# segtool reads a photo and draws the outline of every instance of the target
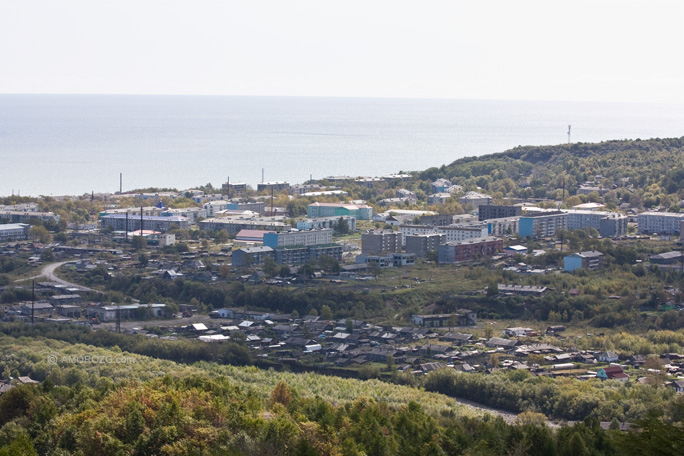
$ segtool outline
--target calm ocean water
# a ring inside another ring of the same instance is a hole
[[[459,158],[505,151],[519,145],[547,145],[567,142],[568,124],[572,124],[572,142],[595,142],[605,140],[684,136],[684,105],[456,100],[265,97],[71,95],[0,95],[0,195],[56,195],[119,191],[119,173],[123,173],[123,191],[144,187],[174,187],[182,189],[211,182],[217,187],[227,179],[256,186],[264,172],[265,181],[285,180],[295,184],[332,175],[375,176],[448,164]]]

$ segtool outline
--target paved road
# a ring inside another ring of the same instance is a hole
[[[87,291],[91,291],[99,293],[103,293],[101,291],[93,289],[77,284],[69,282],[58,277],[55,273],[56,270],[63,265],[74,261],[64,261],[62,262],[54,263],[44,266],[41,271],[41,274],[32,277],[16,280],[19,281],[25,281],[39,278],[43,277],[50,281],[62,284],[66,286],[71,287],[78,288]]]

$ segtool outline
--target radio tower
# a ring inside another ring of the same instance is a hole
[[[571,125],[568,125],[568,144],[571,144]]]

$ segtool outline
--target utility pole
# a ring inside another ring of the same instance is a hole
[[[121,313],[120,304],[121,303],[117,303],[116,308],[116,332],[119,333],[121,332],[121,316],[120,311]]]
[[[35,293],[35,279],[33,279],[32,286],[32,293],[31,312],[31,323],[33,326],[34,322],[34,313]]]
[[[568,125],[568,144],[571,144],[571,125]]]

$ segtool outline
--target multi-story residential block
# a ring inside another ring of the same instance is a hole
[[[627,217],[621,214],[604,211],[578,210],[568,210],[564,211],[568,214],[567,230],[572,230],[590,228],[595,228],[603,237],[614,237],[626,235],[627,223]],[[602,233],[601,230],[602,225],[604,229]]]
[[[681,223],[684,219],[684,213],[656,212],[645,212],[638,215],[637,219],[638,227],[638,232],[642,234],[680,234],[681,227]]]
[[[467,192],[464,196],[458,198],[459,203],[463,205],[471,205],[474,207],[478,207],[481,205],[489,205],[491,202],[491,196],[477,192],[472,192]]]
[[[417,197],[416,193],[407,189],[397,189],[396,192],[397,197],[405,199],[411,203],[416,203],[417,201]]]
[[[379,185],[385,184],[386,180],[382,178],[379,178],[375,177],[373,178],[366,178],[356,179],[355,182],[356,183],[362,186],[369,188],[373,188]]]
[[[491,257],[497,255],[503,249],[503,240],[491,237],[482,239],[474,239],[458,242],[450,242],[438,246],[438,263],[443,264],[450,264],[479,259],[486,257]]]
[[[340,221],[346,222],[349,232],[356,232],[356,220],[354,217],[344,216],[339,217],[326,217],[322,218],[308,219],[297,221],[297,229],[302,230],[322,229],[327,228],[334,229]]]
[[[478,220],[481,221],[504,218],[519,217],[522,215],[522,208],[519,206],[504,206],[487,204],[478,206]]]
[[[206,212],[206,217],[214,217],[223,211],[251,211],[263,215],[265,210],[265,204],[263,201],[253,202],[229,201],[221,200],[219,201],[213,201],[205,203],[203,206]]]
[[[9,223],[27,223],[39,221],[46,222],[59,222],[60,216],[50,212],[28,211],[0,211],[0,219],[8,222]]]
[[[247,184],[240,182],[231,182],[222,184],[222,192],[230,197],[237,195],[241,195],[247,191]]]
[[[446,203],[452,196],[450,193],[435,193],[428,196],[428,204],[437,205]]]
[[[404,236],[406,252],[415,254],[419,258],[423,258],[427,256],[429,252],[437,252],[439,244],[446,244],[446,235],[442,233],[428,233],[424,234],[420,234]]]
[[[104,211],[99,213],[100,220],[103,216],[109,215],[120,214],[129,214],[129,217],[140,216],[140,215],[147,216],[162,216],[163,209],[159,207],[153,206],[146,206],[144,207],[111,208],[107,209]]]
[[[251,266],[263,264],[267,257],[275,260],[275,252],[271,247],[263,246],[256,247],[251,247],[239,249],[232,252],[232,266]]]
[[[390,230],[383,230],[379,231],[371,230],[370,231],[362,235],[362,254],[367,255],[378,255],[390,253],[402,252],[402,233]]]
[[[211,218],[199,222],[200,230],[208,231],[219,230],[224,230],[231,234],[236,234],[244,229],[250,230],[281,231],[289,231],[291,226],[283,222],[284,217],[258,217],[230,216],[229,217]]]
[[[281,247],[274,249],[276,264],[297,265],[304,264],[310,261],[315,261],[319,259],[324,255],[329,256],[339,261],[342,259],[343,247],[337,244],[329,244],[325,245],[298,246],[294,247]]]
[[[376,264],[381,268],[398,267],[414,265],[416,258],[415,254],[409,253],[391,253],[393,254],[379,255],[364,255],[364,254],[357,256],[356,261],[357,264]]]
[[[429,225],[412,225],[407,224],[399,226],[399,231],[402,235],[402,243],[405,247],[408,236],[412,236],[433,234],[437,234],[436,227]],[[440,233],[445,235],[444,233]]]
[[[427,215],[428,214],[420,216],[418,223],[419,225],[440,226],[445,226],[450,225],[454,223],[454,216],[450,214],[445,214]]]
[[[485,223],[469,223],[465,224],[452,224],[454,225],[436,227],[437,232],[445,234],[447,242],[457,242],[469,239],[473,239],[484,238],[488,236],[488,225]]]
[[[433,182],[432,182],[431,186],[432,190],[432,193],[442,193],[446,192],[446,190],[452,186],[452,182],[448,180],[443,178],[440,178]]]
[[[306,193],[322,191],[325,187],[318,184],[296,184],[291,186],[289,192],[293,195],[298,196],[302,195]],[[338,187],[334,189],[339,189]]]
[[[316,245],[332,243],[332,237],[333,229],[325,229],[302,231],[295,231],[268,233],[263,234],[263,245],[274,248]]]
[[[166,216],[179,216],[188,218],[193,224],[196,223],[197,219],[206,217],[206,212],[204,208],[196,207],[190,207],[192,208],[170,209],[165,210],[159,215]]]
[[[373,210],[371,206],[364,205],[337,203],[322,203],[316,202],[307,206],[307,216],[311,218],[318,217],[322,217],[347,216],[354,217],[359,220],[371,220],[373,217]]]
[[[567,213],[560,211],[546,211],[534,213],[529,212],[519,220],[519,236],[524,237],[529,236],[533,238],[554,237],[559,230],[567,230]]]
[[[275,181],[273,182],[264,182],[257,184],[257,192],[260,193],[264,191],[276,193],[280,193],[283,190],[289,190],[290,186],[289,182],[281,181]]]
[[[599,234],[604,237],[617,237],[626,235],[628,226],[628,218],[625,214],[611,213],[611,214],[603,218],[599,221]]]
[[[190,221],[186,217],[174,216],[145,216],[141,217],[133,214],[128,215],[124,214],[103,215],[101,218],[102,228],[110,228],[115,231],[129,231],[145,230],[158,231],[164,233],[174,228],[183,229],[189,229],[191,225]]]
[[[484,221],[488,227],[488,234],[492,236],[501,237],[506,236],[517,235],[519,231],[519,221],[520,217],[511,217],[507,218],[498,218]]]
[[[564,270],[569,272],[580,268],[584,269],[595,270],[602,268],[604,261],[604,254],[598,251],[586,251],[564,256]]]
[[[16,224],[4,224],[0,225],[0,242],[6,242],[20,240],[24,240],[28,239],[29,234],[30,226],[29,224],[18,223]]]

